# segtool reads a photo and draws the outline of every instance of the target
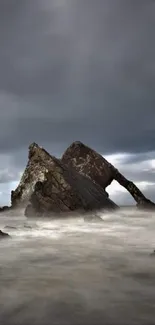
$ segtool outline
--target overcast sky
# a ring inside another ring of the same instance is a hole
[[[34,141],[43,146],[53,154],[60,156],[67,146],[75,140],[80,140],[92,147],[108,158],[112,162],[128,177],[135,181],[147,196],[155,200],[155,87],[155,1],[150,0],[0,0],[0,205],[8,204],[10,199],[10,192],[16,185],[27,161],[27,146]],[[120,203],[132,203],[131,197],[114,184],[108,189],[113,199]]]

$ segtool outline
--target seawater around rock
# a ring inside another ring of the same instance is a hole
[[[116,325],[135,325],[154,324],[155,316],[155,291],[154,258],[149,254],[155,249],[155,217],[153,213],[142,212],[133,210],[129,211],[118,211],[113,214],[107,214],[101,215],[104,221],[102,224],[94,223],[87,223],[83,221],[83,216],[74,219],[56,220],[27,220],[20,211],[12,216],[11,212],[0,215],[0,230],[5,231],[5,226],[10,227],[8,231],[12,239],[0,241],[0,324],[7,325],[25,325],[29,324],[46,325],[52,324],[69,325],[101,325],[105,324]]]

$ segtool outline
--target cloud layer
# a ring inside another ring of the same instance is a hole
[[[46,147],[49,151],[58,156],[73,140],[80,140],[91,146],[104,155],[118,153],[126,153],[131,162],[138,159],[142,163],[145,155],[154,150],[155,136],[155,44],[154,40],[155,20],[155,2],[151,0],[143,0],[139,2],[134,0],[95,0],[0,0],[0,7],[0,135],[1,170],[0,175],[1,183],[18,180],[20,171],[24,168],[28,146],[33,140]],[[123,162],[126,173],[136,180],[141,177],[150,182],[152,175],[151,170],[138,174],[131,165]]]
[[[0,44],[1,48],[0,57],[0,109],[1,113],[0,126],[0,150],[13,150],[27,145],[33,140],[59,145],[72,142],[72,140],[80,138],[84,141],[104,152],[131,151],[142,151],[154,149],[155,112],[154,108],[155,100],[155,44],[154,40],[155,18],[155,2],[147,0],[139,2],[118,0],[114,1],[90,0],[57,1],[43,0],[31,0],[15,1],[8,0],[0,2]]]

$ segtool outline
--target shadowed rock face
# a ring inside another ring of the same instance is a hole
[[[141,191],[137,187],[133,182],[127,179],[110,163],[104,158],[95,151],[87,146],[80,142],[74,142],[65,152],[62,157],[62,161],[68,166],[74,166],[78,172],[82,174],[87,176],[101,186],[104,190],[114,179],[129,192],[137,203],[138,208],[146,209],[150,210],[151,209],[155,210],[155,204],[145,197]]]
[[[64,153],[61,160],[64,163],[69,167],[71,166],[76,168],[76,169],[80,174],[85,175],[91,179],[93,181],[98,184],[104,189],[109,185],[110,185],[114,178],[112,172],[109,168],[109,163],[102,156],[92,149],[82,143],[78,141],[71,144]]]
[[[112,165],[109,162],[96,152],[80,142],[74,142],[65,152],[61,159],[56,158],[34,143],[29,147],[29,160],[20,182],[16,190],[12,192],[11,199],[13,208],[21,206],[26,207],[25,214],[28,216],[36,214],[42,216],[45,214],[53,212],[65,212],[81,210],[89,211],[101,209],[113,209],[117,208],[116,204],[109,199],[105,189],[112,181],[114,179],[127,189],[130,194],[132,195],[139,206],[149,208],[155,208],[154,203],[148,200],[135,185],[135,184],[128,180]]]
[[[42,182],[37,182],[34,188],[34,191],[30,199],[30,203],[27,207],[25,213],[28,217],[36,215],[39,216],[50,214],[52,212],[56,213],[76,211],[81,209],[84,211],[92,211],[97,210],[102,208],[109,209],[116,209],[117,207],[114,202],[109,199],[102,188],[98,185],[94,183],[88,178],[78,173],[74,168],[65,166],[61,161],[53,157],[53,163],[49,172],[45,173],[45,180]]]
[[[32,143],[29,148],[29,156],[28,162],[20,182],[16,190],[12,192],[11,199],[13,208],[21,206],[26,208],[25,213],[28,216],[36,215],[41,216],[50,213],[76,211],[80,209],[87,211],[103,208],[109,209],[113,209],[117,207],[107,196],[104,191],[99,185],[92,182],[92,180],[76,171],[75,167],[68,166],[58,159],[52,156],[42,148],[35,143]]]
[[[35,184],[34,190],[30,198],[30,203],[27,208],[25,212],[26,216],[36,215],[41,216],[45,213],[46,215],[51,212],[67,212],[76,210],[81,208],[81,201],[77,194],[74,190],[65,179],[63,174],[63,170],[58,165],[56,159],[50,167],[50,171],[45,173],[45,179],[43,182],[39,181]]]

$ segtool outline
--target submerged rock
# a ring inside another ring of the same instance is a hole
[[[0,230],[0,239],[3,239],[11,237],[8,235],[10,234],[5,233]]]
[[[0,212],[4,212],[10,210],[12,208],[8,206],[2,206],[4,207],[0,207]]]
[[[145,198],[143,201],[143,199],[137,203],[137,208],[144,211],[144,210],[148,211],[155,210],[155,204],[151,201],[149,199]]]
[[[150,256],[154,256],[155,258],[155,250],[152,250],[154,251],[150,253]]]

